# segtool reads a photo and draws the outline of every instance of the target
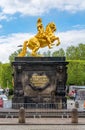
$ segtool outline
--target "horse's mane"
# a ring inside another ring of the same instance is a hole
[[[54,22],[51,22],[47,24],[45,31],[45,33],[52,33],[51,29],[53,26],[54,25],[55,26]]]

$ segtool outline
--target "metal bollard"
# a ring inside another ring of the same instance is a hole
[[[79,108],[79,104],[77,100],[75,103],[75,108]]]
[[[18,119],[19,123],[25,123],[25,110],[22,106],[19,111],[19,119],[18,117],[19,121]]]
[[[71,123],[78,123],[78,112],[76,108],[73,108],[71,114]]]

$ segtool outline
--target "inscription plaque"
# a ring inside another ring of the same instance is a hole
[[[47,85],[49,83],[49,79],[45,74],[43,75],[38,75],[36,72],[35,75],[34,73],[30,79],[30,83],[31,85],[39,88],[39,87],[42,88],[42,87]]]

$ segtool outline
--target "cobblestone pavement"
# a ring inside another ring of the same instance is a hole
[[[71,122],[71,118],[26,118],[26,123],[24,124],[19,124],[18,122],[18,118],[0,118],[0,130],[85,130],[85,118],[79,118],[78,123],[79,124],[72,124]]]
[[[85,125],[69,125],[71,126],[67,125],[0,125],[0,130],[85,130]]]
[[[71,122],[71,118],[26,118],[25,124],[27,125],[27,124],[31,125],[35,124],[33,125],[37,124],[35,125],[39,124],[37,125],[42,124],[46,125],[45,124],[51,125],[52,124],[53,125],[60,124],[58,125],[62,124],[66,125],[67,124],[71,125],[72,123]],[[18,122],[18,118],[0,118],[0,125],[3,124],[11,124],[9,125],[16,124],[20,124]],[[78,124],[82,125],[83,124],[84,126],[85,122],[85,118],[79,118],[78,120]]]

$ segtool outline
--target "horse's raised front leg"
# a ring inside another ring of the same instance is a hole
[[[58,44],[57,42],[56,46],[60,45],[60,41],[59,37],[56,37],[56,40],[58,40]]]
[[[50,49],[54,48],[52,46],[52,44],[48,44],[49,49]]]

